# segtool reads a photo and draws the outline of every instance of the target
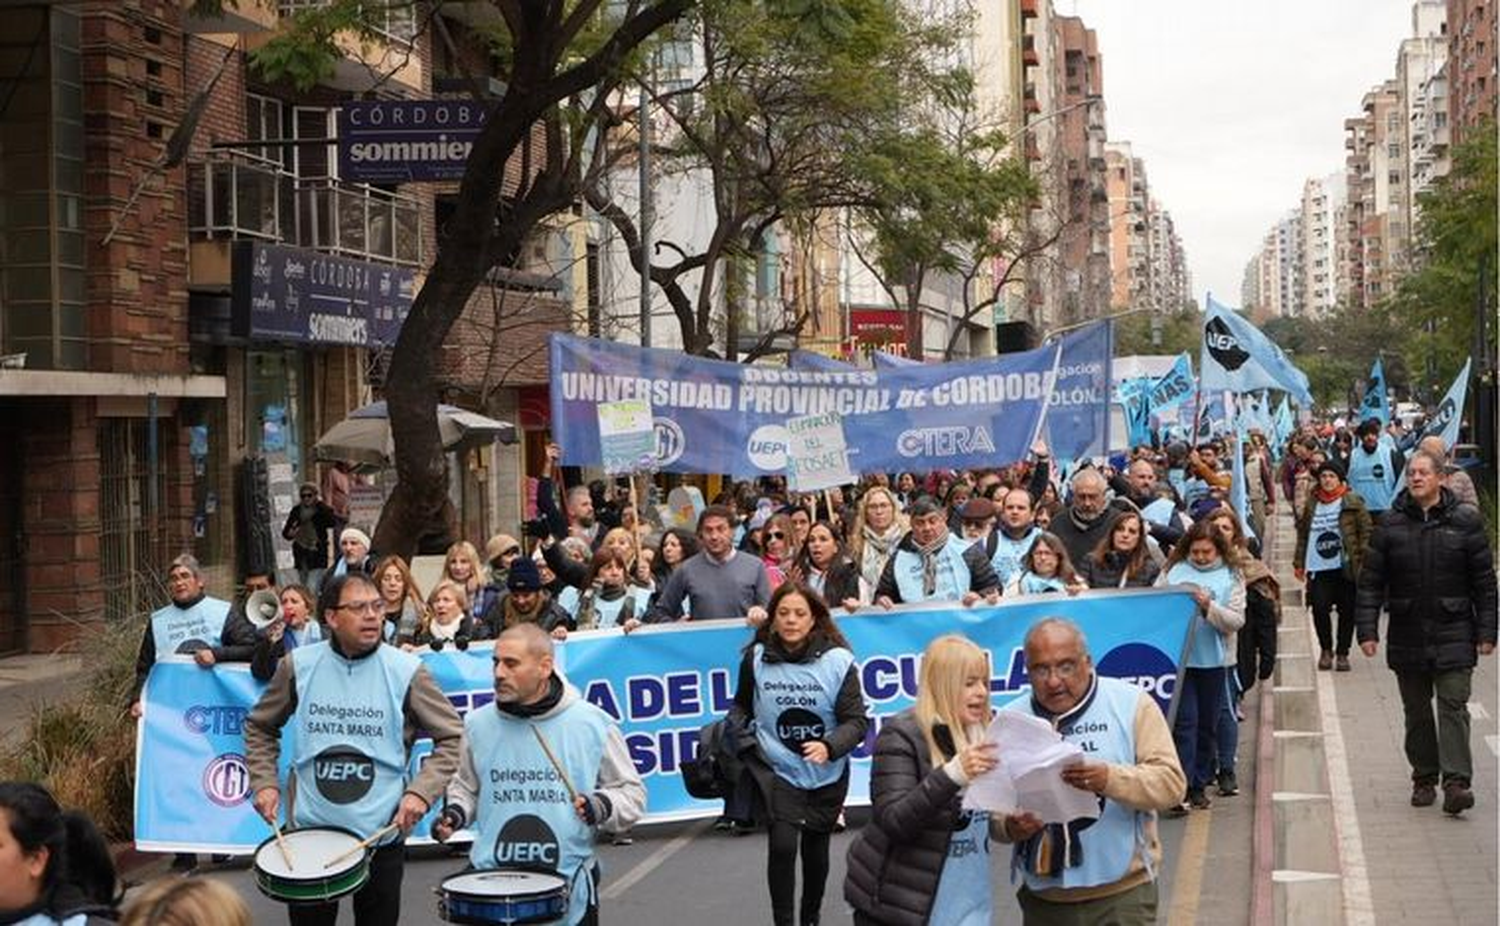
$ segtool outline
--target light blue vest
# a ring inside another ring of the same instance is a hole
[[[1366,453],[1362,446],[1356,445],[1349,456],[1348,479],[1350,487],[1360,495],[1372,513],[1388,510],[1394,500],[1396,483],[1400,474],[1396,473],[1393,463],[1393,448],[1382,441],[1373,453]]]
[[[1066,591],[1066,584],[1059,578],[1045,578],[1028,571],[1022,574],[1018,584],[1020,593],[1024,595],[1061,592]]]
[[[284,628],[282,638],[285,650],[291,651],[310,644],[321,642],[324,638],[321,626],[318,620],[310,617],[300,630],[295,630],[289,627]]]
[[[817,659],[801,663],[764,661],[764,646],[757,644],[753,651],[755,734],[760,749],[777,776],[797,788],[811,790],[835,783],[844,773],[848,758],[842,757],[817,766],[802,758],[801,747],[805,741],[825,739],[837,724],[835,708],[839,692],[854,661],[849,649],[833,647]]]
[[[993,915],[993,888],[989,869],[990,858],[989,813],[984,811],[964,811],[965,826],[953,832],[927,921],[935,926],[990,926]]]
[[[1225,665],[1226,639],[1201,613],[1195,612],[1190,632],[1192,641],[1184,665],[1189,668],[1219,668]],[[1167,584],[1192,584],[1208,589],[1212,594],[1215,602],[1222,606],[1227,606],[1234,587],[1235,577],[1231,569],[1221,562],[1218,567],[1202,572],[1186,560],[1174,565],[1167,575]]]
[[[296,648],[292,653],[297,701],[292,727],[296,751],[290,772],[295,783],[293,826],[323,825],[344,827],[367,837],[389,823],[407,786],[407,753],[404,741],[404,704],[412,679],[421,664],[417,657],[385,644],[365,658],[350,660],[334,652],[328,642]],[[382,845],[399,838],[393,833],[382,840]]]
[[[1027,554],[1042,531],[1034,526],[1018,540],[1014,540],[1005,534],[1002,528],[997,526],[995,530],[996,546],[990,560],[1002,586],[1008,584],[1021,570],[1021,560]]]
[[[75,914],[61,920],[44,913],[35,913],[22,920],[16,922],[11,926],[85,926],[88,918],[87,914]]]
[[[1186,502],[1186,491],[1188,478],[1186,470],[1179,468],[1172,468],[1167,470],[1167,478],[1168,482],[1177,494],[1178,498]]]
[[[1185,476],[1180,494],[1185,506],[1190,512],[1194,503],[1210,494],[1211,488],[1208,482],[1194,475]]]
[[[1012,874],[1021,869],[1027,887],[1033,891],[1060,888],[1082,888],[1115,882],[1125,875],[1137,850],[1150,871],[1152,865],[1144,825],[1150,814],[1136,811],[1114,801],[1104,799],[1100,817],[1076,830],[1083,857],[1077,866],[1064,865],[1058,877],[1044,877],[1023,869],[1019,849],[1013,857]],[[1086,761],[1135,765],[1134,719],[1142,691],[1137,685],[1096,674],[1097,686],[1089,707],[1059,728],[1062,738],[1083,748]],[[1031,697],[1024,696],[1008,702],[1001,710],[1018,710],[1037,716]]]
[[[572,891],[566,923],[578,924],[592,903],[593,830],[578,817],[567,790],[531,728],[539,729],[575,789],[582,794],[594,790],[612,724],[607,714],[585,701],[577,700],[552,716],[525,720],[502,713],[496,706],[473,711],[465,717],[465,738],[481,783],[473,822],[475,837],[470,853],[470,864],[479,869],[513,868],[552,870],[569,882]]]
[[[205,597],[186,610],[171,603],[151,615],[151,627],[158,661],[169,655],[194,652],[199,649],[221,645],[222,633],[231,609],[229,602],[209,597]]]
[[[625,594],[614,600],[608,601],[590,592],[580,593],[572,587],[564,590],[574,593],[563,606],[577,622],[581,619],[585,597],[592,598],[594,623],[588,626],[578,623],[579,630],[612,628],[622,623],[619,619],[627,600],[632,602],[632,616],[638,620],[646,612],[649,600],[649,591],[636,586],[630,586]],[[559,603],[562,604],[563,595],[559,595]]]
[[[1303,568],[1309,573],[1340,570],[1343,562],[1343,546],[1339,520],[1343,505],[1343,496],[1331,502],[1317,502],[1311,517]]]
[[[937,559],[935,590],[931,596],[924,593],[922,554],[906,549],[898,549],[893,558],[896,583],[904,603],[958,600],[970,590],[971,575],[962,554],[971,546],[968,542],[950,533],[943,548],[935,554]]]

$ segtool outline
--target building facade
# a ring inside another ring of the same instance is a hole
[[[1492,0],[1447,0],[1448,52],[1447,84],[1450,101],[1450,116],[1454,144],[1461,143],[1464,134],[1482,123],[1495,121],[1497,101],[1497,34],[1496,3]]]

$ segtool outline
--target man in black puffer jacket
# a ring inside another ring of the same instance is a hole
[[[1474,805],[1467,705],[1477,656],[1493,653],[1497,636],[1497,590],[1493,560],[1478,508],[1460,503],[1441,484],[1442,462],[1426,451],[1416,451],[1406,465],[1408,486],[1378,522],[1358,578],[1355,620],[1361,651],[1370,658],[1377,652],[1379,612],[1384,605],[1390,614],[1387,632],[1387,663],[1396,674],[1405,714],[1405,747],[1413,778],[1412,806],[1433,805],[1440,774],[1444,791],[1443,811],[1456,815]],[[1437,698],[1436,724],[1431,704]]]

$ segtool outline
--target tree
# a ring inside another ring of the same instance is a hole
[[[1435,402],[1450,379],[1472,353],[1492,353],[1496,332],[1494,323],[1484,324],[1475,307],[1488,298],[1488,311],[1493,313],[1493,298],[1500,275],[1497,271],[1497,148],[1495,124],[1489,121],[1466,132],[1465,140],[1453,150],[1452,170],[1419,198],[1420,212],[1415,235],[1416,270],[1402,279],[1385,307],[1402,321],[1403,344],[1411,369],[1422,371],[1422,382]],[[1485,343],[1475,344],[1482,331]]]
[[[1371,369],[1376,359],[1382,359],[1386,386],[1401,392],[1409,388],[1410,379],[1405,359],[1399,351],[1386,351],[1402,341],[1402,333],[1394,316],[1386,307],[1378,305],[1366,310],[1343,303],[1325,318],[1279,317],[1271,319],[1263,328],[1265,334],[1292,357],[1295,364],[1308,376],[1310,392],[1320,407],[1340,409],[1353,405],[1361,398]],[[1338,338],[1329,337],[1329,331],[1338,331]]]
[[[1143,355],[1175,355],[1186,351],[1194,358],[1195,369],[1203,335],[1203,317],[1194,306],[1188,305],[1173,313],[1142,312],[1121,318],[1115,323],[1115,353],[1120,356]]]
[[[454,536],[454,513],[448,498],[448,473],[436,419],[437,392],[434,373],[442,344],[478,284],[495,264],[517,249],[542,219],[570,207],[582,194],[586,140],[613,117],[609,108],[637,50],[647,39],[688,12],[694,0],[491,0],[498,22],[488,33],[505,91],[490,107],[486,124],[474,142],[451,217],[439,231],[436,255],[392,350],[386,385],[398,480],[377,526],[374,545],[384,552],[411,555],[425,539],[443,543]],[[306,89],[327,74],[342,53],[335,43],[340,32],[371,33],[371,16],[413,4],[398,0],[384,4],[361,0],[331,0],[326,5],[298,12],[290,27],[261,50],[255,60],[270,79],[287,78]],[[507,166],[519,157],[523,166],[519,189],[502,196]],[[536,153],[528,143],[534,126],[544,128],[545,150]],[[424,26],[441,12],[434,4]]]

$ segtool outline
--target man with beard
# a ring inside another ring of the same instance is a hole
[[[1175,489],[1159,485],[1156,468],[1146,456],[1138,456],[1127,465],[1124,476],[1117,475],[1108,480],[1117,497],[1126,499],[1138,508],[1160,550],[1166,553],[1184,534]]]
[[[556,673],[552,640],[535,625],[519,624],[502,633],[494,649],[495,704],[466,715],[458,773],[448,785],[444,810],[432,830],[441,843],[466,825],[475,833],[468,859],[475,870],[547,867],[569,884],[568,909],[561,922],[571,925],[599,923],[599,871],[594,852],[594,829],[627,830],[645,811],[646,793],[619,728],[606,713],[586,701]],[[490,786],[499,775],[517,782],[517,787]]]
[[[983,549],[948,531],[944,509],[932,498],[925,496],[914,501],[909,508],[911,531],[899,545],[887,564],[876,589],[874,602],[888,609],[899,603],[915,603],[931,601],[958,601],[968,608],[984,598],[994,603],[1000,593],[1000,585]]]
[[[1134,506],[1122,498],[1106,504],[1107,481],[1097,469],[1088,468],[1080,471],[1072,478],[1072,502],[1052,523],[1050,529],[1062,542],[1073,562],[1081,562],[1107,533],[1115,511],[1134,511]]]
[[[544,631],[563,638],[576,626],[572,617],[554,601],[549,593],[544,590],[541,574],[534,560],[523,556],[514,560],[506,577],[506,593],[494,600],[480,618],[487,639],[497,639],[506,629],[523,624],[534,624]]]
[[[1365,502],[1372,515],[1377,516],[1391,508],[1404,462],[1403,456],[1392,442],[1382,440],[1379,421],[1372,418],[1362,423],[1357,430],[1358,443],[1350,452],[1347,473],[1349,485]]]

